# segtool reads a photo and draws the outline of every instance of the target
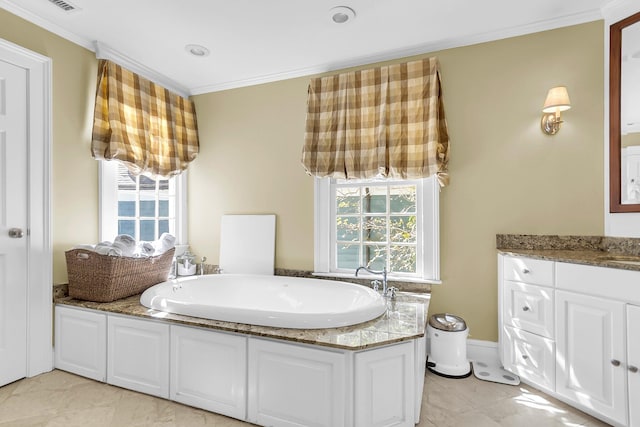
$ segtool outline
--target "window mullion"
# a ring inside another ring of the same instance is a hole
[[[160,202],[159,197],[160,179],[156,179],[155,183],[154,200],[154,240],[159,238],[159,206]]]
[[[134,237],[137,242],[140,238],[141,229],[140,218],[141,211],[140,206],[141,203],[140,198],[140,177],[136,175],[136,190],[135,201],[136,199],[135,208],[135,222],[134,220],[135,228],[135,235]]]

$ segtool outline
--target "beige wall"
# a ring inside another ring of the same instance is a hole
[[[446,311],[460,315],[468,321],[473,339],[497,340],[495,233],[603,234],[603,22],[598,22],[537,34],[434,53],[441,61],[444,99],[451,137],[450,185],[441,192],[441,218],[442,286],[434,286],[431,313]],[[304,131],[307,77],[195,97],[201,138],[201,155],[189,170],[189,239],[194,251],[217,263],[220,216],[225,213],[277,213],[276,266],[284,268],[312,270],[313,266],[313,183],[299,164]],[[76,243],[95,242],[98,238],[97,164],[89,155],[96,63],[94,54],[0,9],[0,37],[53,58],[53,213],[54,283],[66,282],[64,251]],[[566,121],[556,137],[544,136],[539,129],[540,109],[548,88],[561,84],[568,86],[573,108],[563,116]]]
[[[98,238],[98,203],[97,162],[91,158],[89,149],[90,143],[97,62],[93,53],[0,9],[0,38],[4,39],[48,57],[52,58],[53,80],[52,91],[53,95],[52,106],[53,133],[52,166],[52,233],[54,254],[53,283],[66,283],[66,265],[63,252],[79,242],[95,242]]]
[[[496,341],[497,335],[496,233],[574,234],[603,234],[603,25],[602,21],[531,35],[432,53],[440,59],[445,107],[451,136],[450,185],[441,192],[441,268],[443,285],[434,286],[430,312],[451,312],[462,316],[469,324],[472,338]],[[304,131],[307,77],[274,83],[196,96],[202,152],[189,171],[189,240],[195,252],[217,262],[220,216],[226,213],[277,213],[276,267],[309,270],[313,268],[313,183],[299,163]],[[542,134],[539,124],[542,104],[549,88],[566,84],[574,107],[563,115],[565,122],[560,133],[553,137]]]

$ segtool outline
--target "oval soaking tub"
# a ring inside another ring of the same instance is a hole
[[[142,295],[140,301],[143,306],[160,311],[222,321],[276,327],[300,329],[313,329],[332,328],[357,324],[371,320],[386,312],[386,301],[376,292],[364,286],[340,281],[282,276],[227,274],[215,274],[180,278],[160,283],[146,290]]]

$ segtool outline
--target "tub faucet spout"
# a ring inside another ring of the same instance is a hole
[[[382,286],[383,284],[382,294],[386,297],[388,292],[387,279],[387,271],[385,266],[382,271],[375,271],[363,266],[361,266],[356,269],[355,273],[355,277],[358,277],[358,274],[360,270],[365,270],[371,274],[377,274],[382,275]]]

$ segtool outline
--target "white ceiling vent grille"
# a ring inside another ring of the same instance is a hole
[[[48,0],[48,1],[62,10],[66,12],[71,12],[79,9],[79,8],[72,4],[63,0]]]

